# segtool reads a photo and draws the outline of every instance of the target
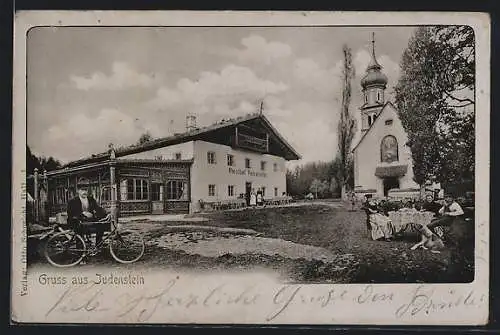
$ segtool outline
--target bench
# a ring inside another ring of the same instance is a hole
[[[269,199],[265,199],[264,202],[265,205],[272,205],[277,206],[284,205],[288,204],[292,202],[292,197],[288,196],[279,196],[281,197],[276,197]]]
[[[246,206],[246,202],[245,199],[237,199],[233,200],[223,200],[211,202],[208,202],[204,203],[206,209],[207,207],[212,209],[216,211],[220,210],[235,209],[242,208]]]

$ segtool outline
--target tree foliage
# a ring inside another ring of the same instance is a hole
[[[36,167],[38,169],[39,173],[43,173],[44,170],[49,171],[57,169],[61,167],[61,162],[51,156],[49,157],[42,156],[38,157],[32,153],[31,149],[27,145],[26,152],[26,172],[29,174],[33,174]]]
[[[341,112],[338,127],[338,153],[336,160],[338,159],[337,174],[337,180],[342,189],[349,186],[349,176],[352,165],[351,144],[356,131],[356,123],[350,112],[351,92],[352,91],[351,82],[355,75],[354,65],[352,63],[352,53],[350,48],[346,44],[343,47],[343,54],[342,89],[342,97]]]
[[[151,135],[149,131],[147,131],[141,135],[137,143],[137,145],[141,145],[153,140],[154,139],[152,135]]]
[[[325,195],[329,189],[329,183],[325,180],[313,179],[309,189],[315,196],[315,198],[321,197],[325,197]]]
[[[311,187],[314,183],[318,184],[318,182],[322,184],[321,188],[318,192],[318,196],[323,198],[332,197],[337,197],[340,191],[339,186],[335,179],[331,177],[334,173],[333,162],[311,162],[300,166],[296,166],[293,170],[287,170],[286,177],[287,187],[287,191],[290,195],[299,197],[301,198],[311,191],[312,193]],[[317,179],[317,183],[313,181]]]
[[[470,180],[474,175],[474,144],[475,140],[474,109],[474,83],[475,79],[474,34],[472,28],[465,26],[440,26],[436,27],[421,27],[416,30],[403,54],[400,64],[401,76],[395,88],[395,98],[400,118],[408,136],[408,144],[411,149],[415,181],[420,184],[432,178],[440,182]]]

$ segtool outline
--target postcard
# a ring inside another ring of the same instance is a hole
[[[489,322],[489,200],[490,18],[484,13],[390,12],[98,11],[20,11],[15,14],[14,40],[11,323],[92,324],[168,324],[477,325]]]

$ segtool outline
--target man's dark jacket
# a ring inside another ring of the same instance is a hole
[[[83,215],[82,202],[78,196],[69,201],[67,207],[68,222],[73,223],[80,221],[85,221],[89,219]],[[97,203],[96,200],[89,196],[88,199],[89,206],[88,211],[93,214],[93,219],[98,219],[104,217],[106,214],[105,210],[100,207]]]

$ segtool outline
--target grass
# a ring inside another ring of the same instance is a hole
[[[293,260],[276,255],[268,256],[260,254],[236,255],[228,254],[215,258],[187,254],[183,251],[163,249],[149,244],[142,259],[137,263],[125,266],[115,262],[108,253],[89,259],[88,266],[102,265],[114,268],[130,268],[149,267],[188,269],[199,271],[211,271],[229,269],[249,269],[262,267],[273,269],[283,274],[284,278],[298,282],[385,283],[423,283],[470,282],[473,278],[473,263],[461,253],[451,248],[438,254],[422,249],[411,251],[410,247],[416,242],[418,236],[407,236],[403,239],[388,242],[370,240],[366,230],[366,217],[363,211],[348,211],[339,204],[320,204],[309,203],[305,206],[251,209],[203,214],[211,220],[203,222],[196,222],[197,225],[253,229],[266,237],[279,238],[297,243],[325,248],[338,255],[335,261],[326,264],[321,261]],[[140,230],[146,241],[167,234],[166,226],[191,224],[187,222],[136,222],[128,226]]]
[[[459,267],[449,266],[454,262],[451,250],[443,250],[439,255],[423,249],[410,250],[411,246],[417,241],[418,236],[406,236],[402,239],[388,242],[382,241],[373,241],[368,237],[365,223],[366,217],[363,211],[351,211],[341,208],[319,205],[308,205],[310,206],[257,209],[249,209],[241,211],[214,213],[207,215],[211,220],[208,224],[225,227],[248,228],[261,232],[266,237],[280,238],[298,243],[312,245],[325,248],[333,251],[338,254],[353,254],[357,260],[356,269],[352,269],[349,281],[361,283],[377,282],[381,283],[388,282],[394,283],[401,282],[467,282],[472,280],[473,273],[471,265],[464,260],[459,260]]]

